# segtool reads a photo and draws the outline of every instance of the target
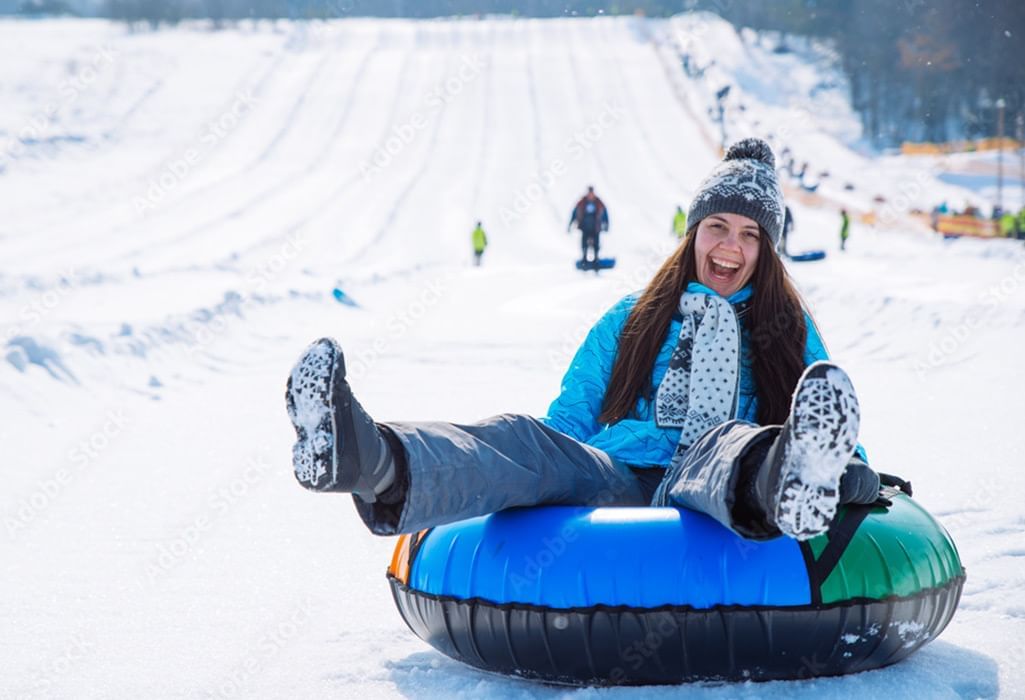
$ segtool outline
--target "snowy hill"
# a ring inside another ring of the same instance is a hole
[[[0,697],[507,697],[676,696],[676,688],[570,692],[480,674],[439,655],[411,635],[395,611],[383,575],[393,542],[368,536],[346,498],[306,494],[293,481],[283,393],[286,372],[306,343],[324,334],[340,338],[359,397],[377,418],[471,420],[508,410],[543,414],[573,351],[593,321],[623,294],[643,286],[672,247],[670,220],[717,158],[718,137],[707,111],[722,80],[735,86],[728,133],[773,134],[802,158],[828,164],[831,174],[816,198],[794,198],[794,249],[828,248],[828,260],[792,269],[834,356],[849,369],[863,402],[863,441],[878,468],[913,480],[918,500],[940,518],[959,545],[969,575],[960,610],[941,639],[897,667],[840,679],[687,689],[701,697],[1025,697],[1025,600],[1021,396],[1025,395],[1025,250],[1010,242],[940,241],[904,216],[907,207],[971,193],[941,181],[915,160],[862,156],[838,87],[807,103],[801,96],[834,79],[813,49],[780,56],[707,14],[655,23],[632,19],[560,20],[264,22],[216,33],[197,26],[137,34],[97,20],[0,21],[0,328],[6,362],[0,363],[0,441],[7,458],[0,491],[0,591],[5,602]],[[612,229],[602,245],[620,260],[615,272],[595,278],[572,270],[579,243],[565,232],[570,206],[590,183],[609,205]],[[835,252],[839,204],[878,215],[878,227],[856,223],[845,255]],[[482,218],[491,243],[482,268],[470,266],[470,230]],[[678,58],[684,49],[700,64],[717,57],[704,79],[686,78]],[[915,194],[900,206],[874,203],[875,195],[911,183]],[[339,283],[358,306],[336,304],[330,290]]]

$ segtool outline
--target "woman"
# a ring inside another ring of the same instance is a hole
[[[345,378],[344,356],[335,341],[323,338],[309,347],[291,373],[287,393],[288,412],[299,436],[293,453],[297,479],[310,490],[352,492],[359,514],[374,533],[387,535],[408,532],[514,507],[540,504],[671,505],[703,511],[745,538],[764,539],[782,534],[804,540],[826,531],[839,503],[876,501],[880,484],[856,443],[859,420],[858,402],[846,373],[829,362],[821,340],[776,254],[782,231],[784,206],[770,148],[761,140],[749,139],[734,145],[700,187],[687,215],[691,227],[677,251],[665,262],[643,293],[626,296],[598,321],[575,356],[546,418],[507,414],[470,425],[443,423],[375,423],[358,404]]]

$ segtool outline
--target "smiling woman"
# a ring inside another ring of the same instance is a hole
[[[649,374],[666,347],[664,330],[680,312],[680,289],[693,292],[688,285],[696,285],[734,306],[746,340],[743,361],[749,367],[747,392],[758,396],[750,405],[751,418],[763,426],[786,421],[794,388],[803,370],[813,359],[826,359],[813,324],[776,250],[782,235],[784,206],[771,151],[763,141],[749,139],[734,145],[720,164],[702,182],[687,215],[690,228],[677,250],[669,257],[636,302],[626,320],[601,413],[602,422],[611,423],[624,419],[652,383]]]

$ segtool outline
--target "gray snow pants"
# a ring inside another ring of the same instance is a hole
[[[550,504],[610,506],[680,506],[705,513],[746,538],[762,539],[778,535],[778,530],[764,523],[736,522],[733,512],[741,461],[754,445],[776,437],[778,426],[763,427],[741,421],[729,421],[709,431],[689,448],[675,470],[635,469],[526,415],[502,414],[471,425],[432,422],[383,424],[401,444],[406,464],[401,466],[404,496],[399,503],[367,502],[353,496],[358,512],[372,533],[383,535],[406,533],[519,506]],[[650,473],[664,474],[654,491]]]

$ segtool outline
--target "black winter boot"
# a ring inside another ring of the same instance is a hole
[[[848,376],[842,369],[829,362],[816,362],[808,367],[800,378],[792,400],[790,414],[768,451],[754,479],[755,498],[765,511],[768,520],[784,534],[799,540],[810,539],[826,531],[835,515],[840,498],[839,484],[856,446],[860,417],[858,401]]]
[[[293,368],[287,384],[286,399],[288,414],[299,437],[293,449],[293,461],[296,478],[305,488],[316,491],[352,492],[368,502],[374,502],[376,494],[383,492],[394,480],[395,464],[391,450],[374,421],[367,415],[353,395],[345,376],[344,356],[338,344],[330,338],[323,338],[310,345]]]

